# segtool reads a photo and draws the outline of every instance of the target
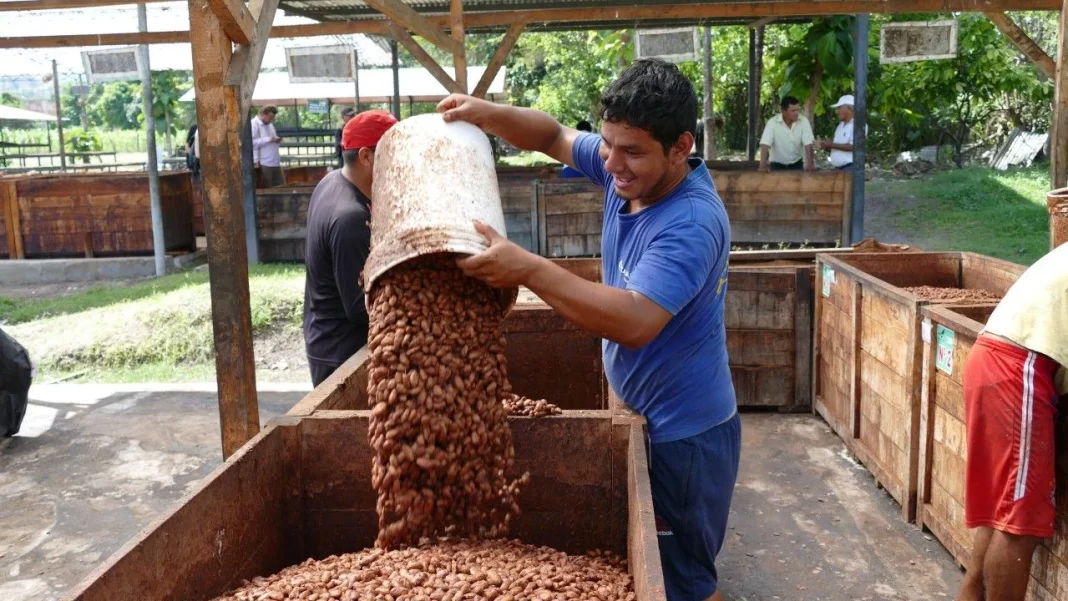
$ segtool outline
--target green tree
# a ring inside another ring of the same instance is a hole
[[[784,65],[784,83],[779,92],[779,98],[789,95],[799,98],[803,104],[803,110],[809,120],[814,122],[817,114],[822,114],[832,97],[843,88],[852,89],[853,65],[853,28],[855,19],[849,15],[815,19],[809,26],[794,26],[795,33],[790,44],[777,54],[777,61]]]
[[[12,94],[7,92],[3,92],[5,93],[0,94],[0,105],[4,105],[16,108],[20,108],[21,104],[19,99]]]
[[[141,110],[139,84],[122,81],[95,86],[88,100],[87,109],[92,124],[113,129],[133,129],[137,128],[139,114]]]
[[[1010,95],[1022,95],[1032,101],[1045,97],[1047,102],[1052,99],[1050,87],[1041,83],[1032,70],[1019,63],[1017,54],[991,22],[980,14],[965,13],[959,16],[958,54],[956,58],[945,60],[932,60],[886,66],[881,77],[880,104],[891,119],[901,119],[912,128],[934,132],[939,136],[939,142],[946,141],[953,146],[955,164],[963,166],[964,150],[975,134],[984,134],[980,126],[1005,113],[1004,101]]]

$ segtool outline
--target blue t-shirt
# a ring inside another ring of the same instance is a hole
[[[599,154],[600,136],[584,133],[573,144],[574,167],[606,190],[602,236],[603,278],[606,285],[640,292],[673,315],[656,339],[636,351],[604,339],[603,360],[608,381],[620,398],[647,419],[651,443],[669,442],[697,435],[730,419],[736,412],[736,398],[728,365],[724,312],[730,242],[729,218],[708,171],[701,161],[691,161],[691,173],[676,189],[658,203],[635,214],[627,214],[627,202],[615,193],[614,182]]]

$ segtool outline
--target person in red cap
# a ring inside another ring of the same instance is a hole
[[[362,289],[359,282],[370,248],[370,217],[375,147],[380,139],[397,121],[389,112],[378,110],[362,112],[348,120],[342,132],[342,149],[343,167],[326,175],[315,188],[309,205],[305,256],[306,278],[303,324],[306,350],[313,383],[316,387],[367,343],[369,322]]]

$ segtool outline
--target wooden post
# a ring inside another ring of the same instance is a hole
[[[1056,65],[1053,59],[1042,50],[1009,16],[1002,12],[986,12],[985,14],[992,23],[1026,56],[1034,63],[1040,73],[1051,79],[1055,77]]]
[[[759,122],[762,79],[762,70],[764,35],[764,24],[749,30],[750,57],[749,74],[749,110],[747,148],[748,160],[753,162],[759,150],[759,139],[760,135]]]
[[[1051,158],[1051,183],[1053,189],[1058,189],[1068,186],[1068,0],[1065,0],[1060,16],[1058,26],[1058,57],[1055,81],[1055,99],[1053,109],[1050,146]]]
[[[704,146],[701,150],[704,161],[710,161],[716,158],[714,121],[712,72],[711,55],[711,25],[704,27],[703,46],[703,55],[704,100],[703,104],[704,132]]]
[[[453,54],[454,64],[454,79],[461,89],[464,94],[469,92],[467,73],[467,66],[465,44],[465,36],[463,24],[463,13],[462,0],[450,0],[451,37],[459,43],[459,51]]]
[[[390,39],[390,46],[392,61],[391,65],[393,81],[393,94],[391,106],[394,117],[399,120],[401,117],[400,93],[399,86],[399,67],[398,44],[397,39]]]
[[[150,54],[148,45],[140,45],[138,49],[142,59],[141,74],[143,110],[146,132],[146,142],[147,160],[146,167],[149,183],[150,209],[153,238],[153,247],[155,270],[157,276],[166,275],[166,245],[159,185],[155,123],[151,82]],[[147,10],[144,4],[137,5],[139,31],[147,33]]]
[[[189,0],[189,11],[194,79],[198,115],[204,204],[216,363],[223,455],[228,457],[259,432],[259,419],[251,322],[240,133],[246,120],[241,101],[241,86],[224,85],[233,56],[232,43],[225,33],[218,17],[209,7],[207,0]]]
[[[61,165],[62,170],[66,170],[66,155],[64,147],[64,139],[62,119],[62,112],[60,92],[60,88],[58,78],[58,68],[56,60],[52,60],[53,83],[55,106],[55,110],[57,121],[58,143]]]
[[[867,124],[868,37],[869,33],[869,15],[860,13],[856,17],[854,41],[855,89],[854,123],[853,180],[851,204],[851,226],[849,232],[849,239],[841,241],[843,246],[849,246],[862,240],[864,236],[866,140]]]

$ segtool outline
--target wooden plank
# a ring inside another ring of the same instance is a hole
[[[726,332],[727,345],[731,364],[738,366],[782,366],[793,367],[794,355],[794,333],[790,330],[751,330],[733,329]]]
[[[389,27],[391,36],[398,42],[447,90],[453,93],[466,93],[453,77],[449,76],[433,57],[415,41],[405,28],[394,22],[390,22]],[[381,2],[385,0],[373,0]]]
[[[20,259],[24,258],[22,247],[22,237],[18,212],[18,201],[16,183],[12,181],[0,181],[0,212],[3,212],[8,257],[12,259]]]
[[[526,21],[521,19],[512,23],[491,59],[474,90],[473,95],[479,98],[484,98],[487,91],[518,40],[526,25]]]
[[[388,17],[390,21],[387,26],[392,31],[394,24],[400,25],[426,39],[446,52],[455,55],[464,52],[463,44],[444,34],[439,25],[429,20],[418,13],[402,0],[364,0],[367,5]],[[443,20],[452,20],[451,16],[445,15]]]
[[[732,362],[730,371],[736,394],[737,403],[739,407],[779,408],[783,410],[790,410],[797,405],[794,398],[795,380],[795,371],[792,365],[778,367],[737,365]]]
[[[1007,38],[1016,46],[1019,51],[1029,58],[1039,71],[1049,79],[1053,79],[1056,74],[1056,62],[1024,32],[1009,16],[1002,12],[987,12],[984,13]]]
[[[535,180],[534,189],[534,200],[537,212],[538,242],[539,254],[545,256],[550,256],[550,250],[548,242],[547,225],[547,215],[546,211],[547,205],[547,200],[544,195],[543,191],[543,187],[539,180]]]
[[[923,343],[922,372],[922,381],[920,413],[920,442],[918,452],[919,476],[917,482],[917,501],[919,509],[916,518],[916,525],[922,529],[924,525],[925,514],[924,507],[930,500],[932,476],[935,411],[934,399],[936,394],[934,338],[933,334]]]
[[[813,290],[811,286],[811,269],[796,269],[796,305],[794,313],[795,357],[794,362],[795,373],[794,378],[794,401],[796,406],[805,407],[811,405],[813,397],[810,385],[813,371]]]
[[[974,253],[961,253],[961,287],[981,289],[1003,296],[1026,270],[1026,266]]]
[[[1068,0],[1063,0],[1060,7],[1061,11],[1058,23],[1058,50],[1056,54],[1059,58],[1054,79],[1055,96],[1051,121],[1050,145],[1051,173],[1051,185],[1054,190],[1068,186]]]
[[[241,89],[221,85],[231,64],[232,46],[216,16],[202,4],[190,6],[190,25],[192,32],[192,52],[197,111],[200,116],[199,131],[209,270],[223,454],[229,456],[260,431],[250,307],[242,174],[242,157],[239,134],[248,115],[241,111]],[[278,0],[266,0],[260,19],[274,18],[270,8]]]
[[[863,289],[860,282],[853,280],[852,285],[852,298],[853,304],[850,316],[851,320],[851,354],[849,388],[849,408],[848,419],[849,429],[854,439],[859,438],[860,434],[860,410],[861,396],[860,392],[861,374],[862,307],[863,301]],[[846,441],[848,446],[850,441]]]
[[[777,244],[781,242],[794,243],[831,243],[839,241],[841,234],[839,220],[802,222],[792,221],[736,221],[732,219],[730,224],[732,243],[741,244],[761,244],[766,243]]]
[[[690,20],[758,18],[768,16],[809,16],[870,13],[890,14],[894,13],[1027,10],[1061,10],[1063,0],[752,0],[748,1],[661,5],[638,4],[627,6],[495,11],[470,13],[465,16],[465,30],[500,29],[521,20],[540,23],[565,22],[569,23],[614,21],[631,22],[638,20]],[[0,38],[0,48],[36,48],[177,43],[189,42],[188,30],[140,33],[113,33],[14,37]],[[387,21],[383,19],[358,19],[295,25],[278,25],[271,28],[271,37],[288,38],[358,34],[388,35]],[[449,15],[422,17],[436,28],[449,26]],[[0,6],[19,2],[0,2]],[[452,53],[451,45],[443,50]],[[439,32],[444,40],[453,41]]]
[[[555,214],[547,216],[547,235],[552,236],[595,235],[602,233],[603,213],[596,212],[594,213],[579,213]]]
[[[818,413],[818,407],[822,391],[821,362],[821,337],[823,333],[823,314],[824,304],[822,295],[823,283],[823,276],[820,262],[817,259],[815,270],[815,281],[813,291],[813,304],[814,302],[812,325],[811,356],[812,364],[810,388],[810,397],[814,414]]]
[[[450,0],[450,35],[460,45],[460,51],[453,54],[455,80],[462,93],[468,93],[467,63],[466,58],[465,37],[463,25],[463,11],[462,0]]]
[[[250,7],[257,21],[254,38],[250,44],[239,46],[229,59],[224,71],[227,86],[237,86],[236,92],[238,96],[239,112],[243,119],[247,119],[251,104],[251,100],[268,40],[272,33],[272,27],[279,0],[251,0]]]
[[[828,221],[837,223],[841,219],[842,211],[842,205],[838,203],[819,202],[819,198],[809,202],[800,202],[795,197],[791,202],[775,203],[731,203],[725,204],[731,220],[746,221],[779,220],[786,220],[795,219],[801,221]],[[753,200],[760,198],[759,194],[751,194]]]
[[[246,45],[251,44],[255,37],[256,21],[252,16],[245,4],[239,0],[208,0],[208,4],[218,19],[228,37],[236,44]]]
[[[131,0],[10,0],[0,3],[0,12],[11,11],[25,11],[71,9],[82,9],[132,4]],[[141,0],[137,3],[144,4],[168,1],[170,0]]]
[[[641,601],[652,601],[666,598],[659,548],[656,538],[657,531],[652,503],[651,488],[648,477],[648,465],[642,426],[634,425],[630,430],[628,470],[627,474],[628,506],[627,558],[632,570],[641,570],[640,575],[636,574],[634,581],[636,600]]]
[[[729,282],[725,302],[724,322],[727,329],[754,329],[794,331],[797,314],[798,295],[793,292],[734,290]],[[805,346],[808,346],[807,331],[805,335]]]
[[[910,369],[906,375],[908,387],[906,401],[908,446],[904,448],[907,456],[907,474],[899,474],[906,488],[904,497],[901,501],[902,507],[902,517],[908,522],[914,521],[916,514],[916,501],[919,467],[920,412],[922,377],[922,350],[920,336],[920,317],[918,305],[912,304],[909,308],[908,318],[911,331],[909,337],[903,342],[907,345]]]

